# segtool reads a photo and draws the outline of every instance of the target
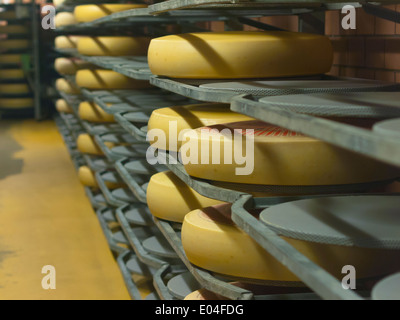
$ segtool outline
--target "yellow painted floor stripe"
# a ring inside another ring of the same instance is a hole
[[[36,122],[32,120],[15,121],[4,120],[0,122],[0,299],[130,299],[118,267],[111,253],[98,221],[79,181],[69,155],[53,121]],[[56,289],[43,289],[41,284],[44,276],[41,268],[46,265],[53,265],[56,271]]]

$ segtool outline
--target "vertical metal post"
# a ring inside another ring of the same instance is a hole
[[[32,60],[33,66],[34,99],[34,115],[36,120],[41,120],[44,116],[42,107],[41,102],[41,94],[40,71],[40,48],[39,25],[39,18],[40,12],[38,12],[38,5],[32,0],[31,15],[32,36],[33,54]]]

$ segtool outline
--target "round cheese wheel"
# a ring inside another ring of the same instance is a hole
[[[5,49],[28,49],[30,46],[30,41],[25,39],[7,39],[9,40],[4,40],[0,41],[0,48]]]
[[[83,55],[96,56],[137,56],[146,55],[150,41],[150,38],[146,37],[113,36],[102,36],[100,37],[83,37],[79,40],[77,48],[79,53]]]
[[[59,73],[63,75],[75,75],[78,70],[83,69],[91,68],[95,68],[95,66],[90,63],[80,59],[74,58],[68,58],[60,57],[55,60],[54,65],[55,70]]]
[[[66,0],[53,0],[53,3],[56,8],[61,6],[65,1]]]
[[[21,62],[21,58],[22,58],[21,54],[1,54],[0,57],[0,64],[20,64]]]
[[[74,36],[70,35],[68,36],[57,36],[55,39],[55,48],[60,49],[73,49],[77,48],[78,40],[82,37],[80,36]]]
[[[93,70],[86,69],[80,70],[76,73],[76,81],[77,85],[84,88],[93,89],[141,89],[151,87],[148,81],[137,80],[126,76],[117,72],[110,70],[105,70],[99,69]]]
[[[76,21],[81,22],[89,22],[109,15],[113,13],[133,9],[144,8],[148,6],[144,4],[91,4],[89,5],[81,5],[74,8],[74,14]]]
[[[74,14],[70,12],[60,12],[56,14],[55,19],[55,24],[56,28],[75,24],[78,22],[75,19]]]
[[[73,110],[69,104],[63,99],[58,99],[56,102],[56,110],[59,112],[65,113],[69,113],[69,114],[73,113]]]
[[[84,133],[78,136],[77,141],[77,147],[80,152],[87,154],[103,156],[104,154],[100,147],[97,144],[92,136],[88,134]]]
[[[100,187],[99,186],[96,179],[95,174],[88,166],[81,166],[78,171],[78,176],[81,183],[85,186],[96,188]],[[104,182],[108,189],[113,189],[120,188],[122,185],[119,183],[112,182],[108,181],[104,181]]]
[[[231,111],[229,104],[213,103],[198,104],[181,106],[176,106],[157,109],[153,111],[148,122],[148,137],[152,136],[152,131],[157,136],[157,140],[149,140],[153,147],[164,150],[178,151],[181,145],[182,134],[187,130],[210,125],[233,122],[255,120],[252,118],[242,114]],[[160,136],[162,131],[163,137]]]
[[[9,34],[26,34],[30,31],[29,30],[26,26],[22,25],[6,25],[4,26],[0,26],[0,33]]]
[[[63,78],[60,78],[56,80],[56,89],[67,94],[79,94],[80,92],[79,88],[77,88],[74,84],[67,80]]]
[[[188,174],[195,177],[212,180],[241,183],[283,186],[308,186],[341,185],[373,182],[394,179],[399,176],[399,169],[375,160],[310,137],[260,121],[247,121],[199,128],[188,132],[183,135],[185,141],[180,150],[182,161]]]
[[[333,49],[328,37],[312,34],[278,31],[255,32],[251,31],[227,31],[223,32],[211,32],[170,35],[158,38],[152,39],[148,52],[148,61],[151,72],[156,75],[178,78],[211,79],[284,77],[322,74],[328,72],[331,68],[333,57]]]
[[[150,212],[158,218],[170,221],[182,222],[185,215],[192,210],[210,206],[216,204],[222,203],[221,201],[208,198],[201,195],[187,185],[171,171],[165,171],[153,175],[150,180],[147,189],[147,201]],[[170,203],[167,207],[166,203]]]
[[[25,94],[30,92],[30,89],[28,85],[24,83],[25,84],[0,84],[0,93],[5,94]]]
[[[34,103],[33,99],[31,98],[0,98],[0,108],[18,109],[19,108],[29,108],[33,107]]]
[[[100,123],[109,122],[107,123],[115,122],[114,117],[113,115],[107,113],[100,107],[94,103],[93,103],[85,101],[80,103],[78,111],[81,119],[84,120],[91,122]]]
[[[15,79],[13,80],[20,79],[24,79],[25,77],[24,73],[22,69],[5,69],[1,70],[0,68],[0,79]]]

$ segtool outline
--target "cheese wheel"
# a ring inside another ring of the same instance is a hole
[[[78,111],[81,119],[84,120],[91,122],[100,123],[109,122],[107,123],[115,122],[114,118],[115,117],[111,114],[106,113],[103,109],[94,103],[93,103],[85,101],[80,103]]]
[[[21,62],[21,58],[22,58],[21,54],[1,54],[0,57],[0,64],[20,64]]]
[[[83,69],[91,68],[95,68],[96,67],[92,64],[83,60],[75,58],[66,58],[60,57],[55,60],[54,65],[55,70],[59,73],[63,75],[75,75],[78,70]]]
[[[73,113],[73,110],[69,104],[63,99],[58,99],[56,102],[56,109],[58,112],[65,113],[69,113],[69,114]]]
[[[22,69],[5,69],[1,70],[0,68],[0,79],[15,79],[13,80],[20,79],[24,79],[25,77],[24,73]]]
[[[56,8],[61,6],[66,0],[53,0],[53,3]]]
[[[74,14],[70,12],[60,12],[56,14],[55,19],[55,24],[56,28],[75,24],[78,22],[75,19]]]
[[[188,132],[183,135],[185,142],[180,149],[183,163],[188,174],[195,177],[212,180],[241,183],[286,186],[306,186],[339,185],[374,182],[394,179],[400,175],[399,169],[375,160],[310,137],[263,122],[257,121],[249,121],[199,128]]]
[[[7,10],[5,11],[0,12],[0,20],[10,20],[17,19],[16,11]]]
[[[254,240],[248,235],[237,227],[230,219],[230,204],[222,204],[189,212],[185,217],[182,225],[181,236],[183,248],[189,261],[198,267],[215,272],[219,274],[235,277],[269,281],[299,281],[295,275],[294,275],[267,252]]]
[[[29,30],[26,26],[22,25],[6,25],[4,26],[0,26],[0,33],[9,34],[26,34],[30,31]]]
[[[76,81],[77,85],[84,88],[93,89],[141,89],[151,87],[148,81],[137,80],[126,76],[117,72],[110,70],[105,70],[99,69],[93,70],[86,69],[80,70],[76,73]]]
[[[213,103],[198,104],[181,106],[176,106],[157,109],[153,111],[148,122],[148,137],[151,137],[151,129],[158,138],[156,141],[151,139],[150,142],[153,147],[164,150],[178,151],[181,146],[181,140],[180,136],[187,130],[210,125],[233,122],[255,120],[252,118],[242,114],[231,111],[229,104]],[[160,132],[155,130],[161,130],[165,138],[164,140],[159,137]]]
[[[255,32],[251,31],[228,31],[224,32],[211,32],[170,35],[158,38],[152,39],[148,52],[148,62],[152,74],[177,78],[210,79],[228,79],[302,76],[327,73],[331,68],[333,57],[333,49],[328,37],[312,34],[278,31]]]
[[[91,4],[89,5],[82,5],[75,7],[74,12],[75,19],[79,22],[89,22],[109,15],[113,13],[133,9],[144,8],[148,5],[140,4]]]
[[[30,42],[29,40],[21,39],[7,39],[9,40],[4,40],[0,41],[0,48],[3,49],[28,49],[30,46]]]
[[[150,211],[155,217],[169,221],[182,222],[185,215],[192,210],[210,206],[216,204],[222,203],[222,201],[212,199],[202,196],[186,184],[171,171],[165,171],[153,175],[150,180],[147,189],[147,203]],[[167,202],[170,205],[166,205]]]
[[[67,94],[79,94],[80,92],[79,88],[76,87],[75,84],[74,84],[67,80],[63,78],[60,78],[56,80],[56,89]]]
[[[87,154],[103,156],[104,154],[100,147],[98,146],[93,137],[88,134],[84,133],[78,136],[77,141],[77,149],[81,152]]]
[[[5,94],[25,94],[30,92],[30,89],[28,85],[26,84],[0,84],[0,93]]]
[[[77,47],[79,53],[83,55],[96,56],[139,56],[147,54],[148,47],[151,39],[147,37],[111,36],[103,36],[101,37],[82,37],[79,41]]]
[[[23,108],[29,108],[33,107],[34,103],[33,99],[31,98],[0,98],[0,108],[14,109]]]
[[[95,176],[95,173],[87,166],[81,166],[78,171],[78,176],[81,183],[85,186],[96,188],[100,187],[99,186]],[[122,185],[120,183],[116,183],[108,181],[104,181],[104,182],[108,189],[113,189],[120,188]]]
[[[70,36],[57,36],[55,39],[55,48],[60,49],[73,49],[77,48],[78,40],[82,37],[80,36],[74,36],[68,35]]]

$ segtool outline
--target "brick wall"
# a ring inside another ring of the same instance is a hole
[[[330,74],[341,76],[355,77],[395,82],[400,82],[400,25],[380,18],[375,17],[366,13],[361,9],[356,9],[356,30],[344,30],[341,26],[341,20],[343,16],[340,11],[328,11],[326,14],[326,27],[325,32],[331,39],[334,49],[334,61]],[[395,10],[400,11],[400,5],[391,5],[385,7]]]

